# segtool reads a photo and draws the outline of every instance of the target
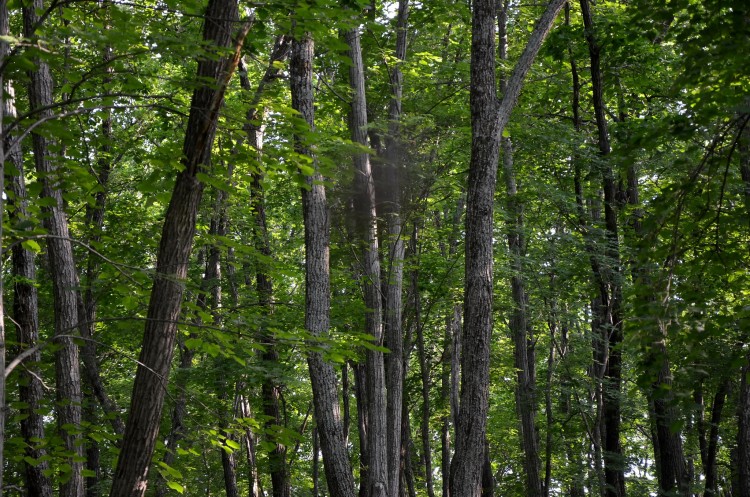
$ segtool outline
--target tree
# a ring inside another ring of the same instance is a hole
[[[149,310],[128,419],[111,492],[111,497],[145,495],[148,472],[156,441],[176,334],[185,277],[195,231],[195,222],[204,184],[199,178],[209,162],[219,110],[227,84],[238,64],[242,45],[250,27],[249,23],[243,24],[236,36],[234,25],[239,16],[236,1],[212,0],[208,5],[203,39],[219,48],[233,48],[232,53],[217,60],[206,58],[199,60],[198,77],[208,79],[212,84],[205,83],[194,92],[183,151],[183,170],[178,176],[165,219],[157,262],[157,269],[149,306]]]
[[[313,163],[313,174],[308,177],[302,191],[305,232],[305,327],[315,337],[324,337],[329,332],[330,320],[329,225],[325,186],[310,145],[298,137],[295,144],[298,152],[309,157]],[[316,425],[318,430],[328,489],[333,497],[353,497],[355,492],[350,462],[347,454],[338,398],[336,374],[331,364],[317,351],[311,351],[308,355],[308,364],[312,386]],[[292,106],[300,113],[310,130],[315,130],[312,81],[314,44],[309,32],[296,33],[292,42],[291,65],[291,78]]]
[[[461,365],[462,375],[460,409],[457,422],[456,447],[451,466],[451,496],[458,497],[479,495],[480,471],[484,462],[483,458],[489,379],[489,356],[492,321],[493,254],[492,247],[493,203],[500,138],[521,90],[521,85],[544,39],[551,29],[555,18],[565,2],[557,0],[551,1],[535,27],[531,37],[508,82],[502,101],[497,105],[495,77],[495,3],[477,0],[473,3],[472,34],[472,156],[468,180],[466,225],[464,319]]]

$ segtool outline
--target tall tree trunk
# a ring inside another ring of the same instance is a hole
[[[540,458],[535,419],[537,411],[534,376],[533,372],[535,360],[534,344],[530,335],[531,325],[528,313],[528,296],[525,287],[523,260],[525,256],[525,247],[523,205],[518,195],[512,142],[509,137],[501,137],[503,172],[506,190],[507,241],[511,260],[511,293],[513,301],[513,308],[510,318],[510,327],[514,345],[514,362],[517,376],[516,395],[517,412],[520,418],[519,433],[524,454],[524,467],[526,492],[529,497],[542,497],[542,480],[540,476]],[[509,1],[505,0],[498,14],[499,45],[498,52],[500,60],[507,61],[507,16]],[[501,92],[506,92],[506,79],[502,77],[500,82]]]
[[[717,457],[719,438],[719,425],[721,421],[724,404],[730,386],[730,382],[726,380],[721,382],[714,396],[711,411],[709,434],[703,462],[703,468],[705,483],[705,488],[704,497],[711,497],[717,494],[718,479],[717,470]]]
[[[737,483],[738,497],[750,497],[750,353],[747,353],[746,363],[741,370],[741,376],[739,398],[739,402],[737,407],[739,427],[737,437]]]
[[[481,471],[484,459],[489,382],[489,357],[492,325],[493,265],[493,208],[500,139],[504,128],[517,101],[523,81],[531,65],[565,0],[552,0],[537,24],[510,78],[502,101],[498,107],[495,77],[495,0],[474,0],[472,23],[471,84],[472,146],[467,198],[465,261],[464,327],[462,336],[461,379],[461,402],[456,431],[456,450],[451,464],[450,485],[451,497],[471,497],[479,495],[481,490]]]
[[[40,443],[45,437],[44,419],[40,411],[44,393],[38,364],[41,358],[41,352],[35,349],[39,342],[38,311],[38,292],[35,284],[36,278],[35,253],[20,244],[14,244],[11,250],[11,273],[13,277],[13,320],[16,327],[16,339],[19,345],[19,352],[34,350],[24,363],[24,368],[19,374],[19,399],[26,407],[22,409],[21,434],[26,444],[24,453],[34,464],[24,461],[24,480],[30,496],[37,497],[52,497],[52,484],[46,473],[49,468],[49,462],[45,456],[47,452]],[[22,151],[18,143],[13,144],[14,136],[3,133],[4,142],[2,150],[15,170],[15,174],[8,176],[8,189],[9,221],[16,225],[29,219],[27,194],[26,190]],[[3,114],[6,119],[14,119],[16,115],[13,86],[10,82],[6,82]],[[0,10],[0,34],[7,33],[7,13]]]
[[[259,108],[260,100],[266,88],[279,76],[280,70],[278,62],[285,59],[289,51],[289,37],[277,36],[269,58],[270,62],[254,94],[251,105],[247,113],[245,129],[250,145],[255,151],[259,164],[262,160],[261,153],[263,147],[264,123],[264,109]],[[253,235],[255,249],[267,260],[272,259],[265,209],[265,194],[263,184],[263,174],[260,169],[252,175],[250,207],[254,217]],[[291,489],[286,459],[287,447],[272,437],[270,441],[274,446],[268,456],[274,497],[289,497]],[[264,415],[268,418],[265,424],[267,436],[274,433],[273,426],[282,426],[280,398],[283,385],[278,384],[274,374],[267,374],[264,379],[261,388]],[[273,312],[273,287],[268,264],[258,261],[256,265],[256,290],[259,304],[265,320],[269,320]],[[263,322],[259,337],[266,346],[260,354],[260,358],[264,365],[271,366],[278,363],[279,357],[275,337],[268,330],[268,322]],[[250,92],[250,85],[244,70],[240,77],[242,89]]]
[[[314,337],[322,337],[328,334],[330,322],[329,224],[325,186],[310,145],[300,137],[295,136],[295,148],[297,152],[312,158],[316,171],[306,179],[307,186],[302,191],[305,232],[305,256],[306,272],[305,327]],[[347,451],[341,420],[336,373],[331,363],[327,362],[319,352],[310,351],[308,355],[308,364],[312,386],[316,425],[319,433],[327,484],[331,497],[354,497],[355,493],[353,476]],[[314,45],[309,33],[296,33],[292,46],[290,72],[292,105],[301,115],[311,130],[314,130],[314,107],[312,79]]]
[[[739,402],[737,408],[738,423],[737,444],[737,465],[738,497],[750,497],[750,351],[746,354],[745,363],[741,369],[741,375],[739,397]],[[748,214],[748,220],[750,220],[750,114],[745,114],[743,124],[739,131],[742,135],[739,140],[739,149],[740,171],[744,185],[745,208]]]
[[[5,329],[4,284],[2,276],[4,272],[4,262],[0,259],[0,373],[2,377],[0,381],[0,497],[2,497],[4,484],[4,475],[5,461],[4,456],[5,442],[6,412],[5,408],[7,383],[5,374],[6,364],[6,352]],[[5,81],[2,73],[0,72],[0,118],[0,184],[2,195],[0,195],[0,247],[3,247],[3,230],[5,211],[5,200],[4,195],[5,187],[6,135],[3,123],[5,115]],[[7,2],[1,2],[0,7],[0,35],[6,37],[9,33],[9,24],[7,6]],[[4,63],[8,52],[8,43],[0,40],[0,63]]]
[[[84,497],[83,465],[84,451],[80,429],[82,417],[82,398],[78,348],[73,338],[79,325],[78,307],[79,291],[79,280],[72,249],[61,189],[62,172],[54,162],[50,149],[49,138],[33,132],[32,139],[35,165],[38,175],[43,179],[42,196],[52,198],[55,204],[46,208],[43,223],[48,234],[47,247],[53,291],[55,323],[55,343],[60,347],[55,356],[56,396],[56,407],[58,428],[66,451],[70,455],[67,463],[70,468],[65,480],[61,485],[61,497]],[[30,72],[29,98],[31,110],[39,109],[38,119],[51,118],[51,111],[53,83],[49,65],[41,60],[36,60],[36,70]],[[34,40],[37,26],[40,19],[39,14],[44,9],[43,0],[35,0],[23,8],[24,36]]]
[[[371,336],[375,345],[381,345],[383,338],[381,286],[375,202],[375,191],[369,154],[360,152],[354,155],[355,178],[354,197],[357,235],[363,246],[361,275],[365,307],[365,333]],[[388,495],[387,427],[386,412],[386,385],[383,352],[367,348],[366,353],[366,370],[368,398],[368,497],[384,497]],[[350,127],[352,142],[367,147],[367,117],[364,73],[359,28],[348,30],[345,36],[351,62],[349,69],[349,81],[352,92],[351,97]]]
[[[386,139],[386,151],[384,211],[388,234],[388,264],[386,268],[384,323],[385,345],[391,351],[385,359],[387,399],[386,413],[388,438],[387,443],[388,479],[387,495],[395,497],[399,496],[402,473],[401,420],[404,384],[403,357],[402,300],[404,247],[401,202],[402,191],[400,173],[402,157],[401,130],[401,101],[403,90],[403,76],[400,65],[405,60],[407,44],[407,27],[409,8],[409,0],[399,0],[396,30],[395,65],[391,73],[391,100],[389,106],[389,130]]]
[[[424,332],[424,324],[421,319],[416,320],[415,326],[417,334],[417,348],[421,382],[422,410],[422,418],[420,423],[422,448],[424,461],[425,483],[429,497],[435,497],[432,471],[432,455],[430,421],[431,417],[430,400],[430,391],[431,387],[429,363],[430,362],[426,354]],[[414,280],[412,284],[414,289],[416,289],[418,276],[417,270],[415,269],[412,276]],[[416,235],[412,240],[416,242]],[[414,298],[418,298],[417,294]]]
[[[111,497],[142,497],[145,493],[148,481],[148,472],[157,437],[177,331],[185,280],[195,232],[195,225],[203,187],[197,175],[205,171],[209,162],[220,107],[227,84],[239,61],[240,50],[250,27],[249,23],[242,24],[236,37],[232,40],[239,16],[236,0],[210,0],[206,11],[203,36],[204,41],[218,48],[234,48],[232,55],[219,58],[206,58],[199,60],[197,76],[202,83],[193,94],[183,150],[183,170],[178,174],[172,197],[166,213],[158,255],[156,273],[151,295],[141,352],[132,394],[130,410],[111,490]]]
[[[119,408],[106,391],[101,377],[94,336],[97,305],[94,287],[100,272],[100,259],[97,254],[89,253],[84,274],[84,291],[80,302],[81,334],[84,339],[81,350],[84,377],[89,387],[100,404],[116,435],[122,436],[124,432],[124,423],[121,417]],[[112,166],[112,121],[111,110],[106,110],[100,126],[101,142],[97,152],[96,175],[98,190],[95,195],[93,206],[88,203],[86,207],[86,225],[88,233],[88,245],[95,245],[100,241],[103,228],[109,178]],[[108,46],[104,48],[103,61],[105,68],[104,84],[110,83],[114,69],[111,65],[114,55],[112,48]],[[108,18],[104,22],[105,29],[111,29]],[[104,15],[108,17],[108,5],[104,9]]]
[[[625,493],[625,481],[624,462],[620,440],[621,347],[623,336],[622,311],[622,274],[620,264],[616,195],[616,185],[611,163],[605,159],[603,169],[603,180],[606,244],[605,263],[593,268],[600,292],[594,311],[597,317],[598,329],[594,331],[600,336],[605,348],[604,355],[603,407],[604,437],[605,495],[609,497],[623,497]],[[594,33],[593,19],[588,0],[580,0],[591,64],[593,102],[598,132],[598,143],[600,156],[607,157],[611,152],[610,140],[603,99],[603,84],[600,63],[600,48]],[[592,254],[592,261],[597,256]]]

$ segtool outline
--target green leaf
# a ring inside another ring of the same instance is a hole
[[[185,487],[180,484],[174,481],[167,481],[167,486],[181,494],[185,493]]]
[[[40,253],[41,249],[40,245],[34,240],[25,240],[21,242],[22,247],[27,250],[31,251],[35,253]]]

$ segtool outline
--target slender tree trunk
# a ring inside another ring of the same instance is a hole
[[[598,315],[598,332],[607,348],[604,353],[606,358],[603,387],[604,442],[605,490],[606,497],[621,497],[625,495],[624,464],[620,438],[621,346],[623,338],[622,311],[622,275],[620,265],[617,212],[616,207],[616,184],[611,164],[605,159],[603,173],[604,206],[605,216],[605,229],[607,241],[605,250],[606,262],[593,270],[599,283],[600,295],[594,312]],[[604,108],[602,75],[600,65],[600,48],[594,33],[593,20],[588,0],[580,0],[591,61],[593,100],[598,132],[598,143],[600,155],[605,158],[611,151],[609,133]]]
[[[430,391],[431,387],[429,363],[425,350],[424,325],[420,317],[415,324],[417,335],[417,344],[418,358],[421,380],[422,409],[421,413],[422,417],[420,425],[421,431],[421,439],[425,470],[425,483],[429,497],[435,497],[432,473],[432,455],[430,421],[431,417],[430,400]],[[417,280],[417,270],[415,270],[412,277]],[[414,282],[412,287],[416,288],[417,286]]]
[[[210,0],[205,17],[203,40],[217,47],[234,48],[233,54],[219,59],[211,58],[200,59],[198,66],[198,79],[204,82],[193,94],[183,150],[183,170],[178,174],[172,197],[166,213],[157,260],[156,276],[153,285],[142,347],[131,399],[131,406],[111,490],[111,497],[142,497],[145,493],[148,481],[148,471],[156,442],[176,336],[185,280],[195,232],[195,225],[203,187],[196,175],[205,171],[209,161],[220,108],[226,86],[239,61],[240,50],[251,25],[242,23],[235,40],[231,38],[237,29],[238,8],[235,0]]]
[[[495,24],[496,2],[492,0],[474,0],[472,24],[471,86],[472,147],[467,199],[465,261],[464,328],[462,337],[461,378],[461,403],[457,424],[455,453],[451,464],[450,485],[451,497],[472,497],[480,495],[488,403],[490,338],[492,328],[493,262],[493,207],[500,138],[520,93],[522,82],[565,0],[552,0],[532,32],[530,39],[510,78],[502,101],[498,106],[495,79]]]
[[[368,403],[367,386],[365,366],[361,364],[353,364],[353,372],[355,380],[355,398],[357,406],[359,443],[360,475],[359,497],[367,497],[369,490],[367,483],[368,479],[368,468],[367,463],[369,456],[368,431],[369,433],[368,414]]]
[[[305,327],[314,336],[324,336],[329,332],[330,288],[329,257],[329,222],[325,188],[309,143],[296,135],[295,146],[297,152],[312,158],[316,171],[306,179],[307,187],[302,191],[305,232],[306,289],[305,312]],[[337,377],[332,365],[318,352],[309,352],[308,363],[312,386],[316,425],[319,433],[327,484],[331,497],[354,497],[355,493],[353,477],[344,436],[338,396]],[[292,105],[301,115],[311,130],[314,130],[314,111],[312,79],[314,44],[308,33],[298,33],[292,43],[290,70]]]
[[[39,367],[41,354],[37,349],[24,362],[24,368],[19,373],[19,400],[27,406],[22,410],[21,435],[26,442],[25,456],[36,462],[34,465],[24,461],[24,480],[30,496],[37,497],[52,497],[52,484],[46,472],[49,468],[49,462],[45,456],[47,452],[40,443],[45,437],[44,420],[40,410],[44,394]],[[22,244],[14,244],[11,250],[11,273],[13,277],[13,320],[16,327],[16,338],[20,352],[35,348],[39,340],[38,309],[38,292],[35,284],[36,276],[35,255],[33,251],[25,249]],[[13,144],[14,136],[4,134],[3,150],[17,173],[8,176],[8,189],[11,193],[7,201],[10,223],[17,225],[29,218],[22,149],[19,144]],[[3,101],[4,106],[3,115],[8,119],[14,119],[16,115],[13,87],[8,81],[5,85],[6,97]],[[7,23],[7,13],[0,11],[0,33],[7,33],[7,26],[2,26],[3,21]]]
[[[388,234],[388,258],[384,315],[385,344],[390,351],[385,360],[387,399],[387,444],[388,478],[387,495],[394,497],[399,495],[402,476],[401,445],[401,420],[404,384],[403,355],[402,298],[404,248],[401,203],[402,190],[400,174],[402,157],[401,130],[401,101],[403,90],[403,76],[400,65],[405,60],[407,44],[407,27],[409,8],[409,0],[399,0],[396,30],[395,65],[391,73],[391,100],[389,106],[389,130],[386,139],[386,151],[384,211]]]
[[[718,479],[717,470],[717,457],[719,438],[719,425],[721,421],[724,404],[730,385],[730,381],[722,381],[715,393],[711,410],[711,414],[709,434],[703,463],[705,482],[705,488],[704,497],[710,497],[717,494]]]
[[[255,92],[251,106],[247,112],[245,129],[250,145],[256,152],[258,161],[262,161],[261,152],[263,147],[264,123],[264,110],[258,108],[263,92],[280,74],[278,62],[285,59],[289,51],[289,37],[278,36],[271,51],[269,64]],[[272,259],[265,209],[265,196],[262,172],[256,172],[252,175],[250,208],[255,219],[253,234],[255,249],[267,260]],[[289,497],[291,490],[286,458],[287,447],[272,437],[270,441],[274,446],[268,456],[274,497]],[[264,415],[268,418],[265,424],[267,434],[274,433],[273,426],[282,426],[280,398],[283,385],[277,383],[273,375],[266,375],[261,388]],[[261,262],[256,263],[256,289],[259,305],[265,319],[269,320],[273,313],[273,285],[268,264]],[[275,337],[268,330],[268,322],[261,325],[260,339],[266,346],[260,354],[261,361],[266,365],[271,366],[278,363],[279,357]],[[241,84],[244,90],[250,91],[250,84],[244,71],[241,77]]]
[[[364,332],[373,337],[374,345],[381,345],[383,338],[382,307],[376,215],[374,182],[368,153],[356,153],[354,159],[355,174],[354,199],[358,237],[363,246],[362,263],[362,281],[366,311]],[[378,350],[367,349],[366,354],[368,405],[368,497],[384,497],[388,495],[387,427],[386,412],[386,385],[383,353]],[[364,75],[359,29],[355,28],[345,34],[350,61],[349,78],[352,95],[350,122],[352,141],[367,147],[367,118]]]
[[[101,377],[94,338],[97,304],[94,287],[100,271],[100,257],[89,252],[84,273],[84,292],[79,303],[80,325],[81,334],[84,339],[81,349],[84,377],[95,397],[101,406],[116,435],[122,436],[124,432],[124,423],[120,414],[120,409],[107,393]],[[112,166],[112,123],[111,110],[106,110],[101,125],[101,144],[97,152],[96,171],[98,190],[95,195],[93,206],[86,205],[86,221],[89,245],[95,245],[100,241],[103,228],[109,178]],[[114,68],[110,65],[114,56],[112,48],[108,46],[104,50],[103,60],[106,75],[104,82],[109,84]],[[105,30],[110,28],[108,18],[105,22]],[[109,16],[106,9],[105,16]]]
[[[738,409],[737,407],[739,426],[737,437],[737,483],[738,497],[750,497],[750,352],[746,359],[746,363],[741,370],[741,376]]]
[[[82,398],[78,348],[73,338],[79,325],[78,307],[79,291],[79,281],[70,240],[67,217],[64,208],[60,183],[62,179],[60,169],[55,165],[49,149],[49,139],[40,134],[32,133],[32,139],[35,165],[37,172],[43,179],[42,196],[54,199],[54,205],[45,209],[44,227],[49,235],[47,246],[53,290],[55,322],[55,343],[60,346],[55,356],[57,415],[58,428],[66,450],[70,456],[67,463],[70,468],[65,480],[61,485],[60,497],[84,497],[83,463],[85,459],[80,429],[82,417]],[[53,83],[49,65],[38,59],[35,70],[30,72],[29,96],[31,109],[41,109],[38,118],[51,118],[51,111]],[[30,39],[34,39],[40,13],[44,9],[43,0],[35,0],[23,9],[24,35]]]
[[[738,423],[737,444],[737,483],[738,497],[750,497],[750,351],[746,355],[745,363],[741,370],[739,401],[737,408]],[[744,124],[740,131],[739,150],[740,170],[744,185],[745,208],[748,214],[748,220],[750,220],[750,115],[746,114],[744,118]]]
[[[540,473],[540,461],[538,441],[535,420],[537,409],[533,369],[535,360],[534,346],[530,336],[531,323],[528,314],[528,295],[525,288],[523,260],[525,253],[523,206],[518,195],[512,143],[510,137],[502,137],[501,142],[503,169],[506,191],[507,240],[511,261],[511,293],[514,306],[509,320],[514,343],[514,360],[517,378],[516,394],[517,412],[520,418],[520,428],[519,432],[524,455],[524,468],[527,496],[532,497],[541,497],[543,488]],[[507,13],[510,1],[506,0],[499,12],[498,20],[499,34],[499,58],[504,61],[508,61],[507,46]],[[500,84],[502,92],[505,92],[507,84],[503,76]]]
[[[6,411],[5,407],[7,383],[5,374],[6,364],[6,350],[4,318],[5,314],[4,299],[4,284],[2,276],[4,272],[4,258],[0,263],[0,372],[2,376],[0,380],[0,497],[3,495],[5,462],[4,455],[5,443]],[[5,115],[5,81],[2,73],[0,73],[0,121],[0,188],[0,192],[4,193],[0,197],[0,247],[3,247],[3,227],[5,219],[5,200],[4,196],[5,186],[6,136],[3,123]],[[9,26],[7,6],[7,1],[0,3],[0,35],[9,36]],[[4,62],[8,52],[8,45],[6,41],[0,41],[0,63]]]

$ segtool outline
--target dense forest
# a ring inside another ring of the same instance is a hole
[[[750,497],[750,4],[745,0],[539,0],[271,0],[0,0],[0,242],[0,496],[121,497],[165,496],[332,497],[585,497]]]

